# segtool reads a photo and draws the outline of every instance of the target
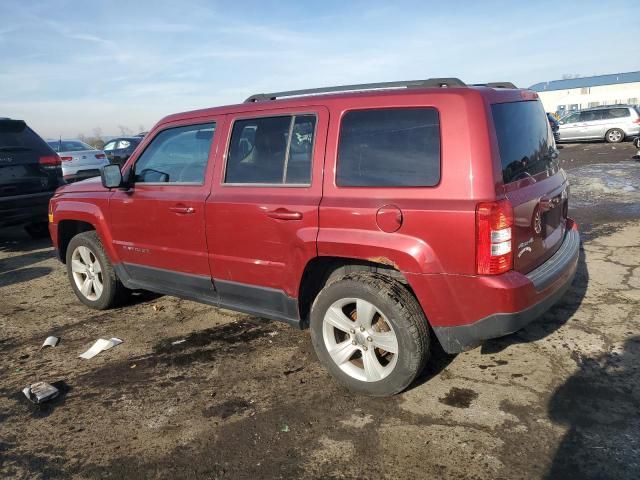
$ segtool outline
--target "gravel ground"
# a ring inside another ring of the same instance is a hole
[[[582,227],[584,243],[577,278],[565,298],[538,321],[519,332],[454,357],[435,352],[430,365],[416,384],[403,394],[385,400],[353,396],[336,385],[315,359],[307,331],[298,331],[281,324],[173,298],[146,294],[136,296],[123,308],[101,313],[87,309],[75,299],[64,272],[46,241],[31,241],[18,230],[0,231],[0,478],[453,478],[637,478],[640,467],[640,229],[640,163],[629,158],[636,152],[631,145],[582,144],[564,146],[560,157],[572,180],[572,214]],[[39,379],[57,383],[64,395],[41,408],[33,408],[19,391]],[[120,337],[124,343],[88,361],[77,356],[99,338]],[[38,349],[48,334],[62,337],[57,348]]]

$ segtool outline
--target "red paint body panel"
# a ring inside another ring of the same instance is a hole
[[[232,282],[278,290],[296,299],[305,266],[318,255],[371,261],[395,267],[406,277],[433,326],[464,325],[498,312],[514,312],[527,308],[557,289],[564,276],[539,293],[523,273],[553,254],[554,249],[545,247],[544,256],[516,263],[517,269],[498,276],[476,276],[475,208],[479,203],[508,197],[521,221],[521,232],[516,219],[516,240],[527,236],[534,207],[551,191],[566,189],[566,178],[561,171],[527,185],[517,182],[504,186],[490,104],[535,99],[535,94],[518,90],[475,88],[414,89],[329,95],[252,103],[182,113],[164,118],[150,132],[122,169],[126,172],[160,131],[168,127],[215,121],[216,125],[204,186],[147,185],[109,192],[94,181],[65,186],[51,202],[55,221],[49,226],[56,246],[58,223],[65,219],[87,221],[95,226],[113,263],[128,262]],[[340,121],[348,110],[415,106],[436,108],[439,113],[441,134],[441,180],[435,187],[337,187],[335,183]],[[223,185],[225,159],[233,121],[237,118],[314,112],[318,117],[313,155],[312,184],[307,187]],[[176,204],[194,208],[192,215],[180,215],[168,209]],[[299,218],[284,219],[272,212],[299,214]],[[377,213],[383,206],[394,206],[385,213]]]
[[[329,115],[328,110],[322,106],[307,105],[301,108],[261,110],[259,116],[275,116],[285,114],[315,114],[317,118],[310,186],[276,186],[232,185],[224,184],[224,161],[217,162],[213,178],[213,189],[206,206],[206,221],[211,271],[214,278],[281,290],[291,297],[297,296],[303,271],[307,263],[317,256],[316,240],[318,233],[318,210],[322,194],[323,166]],[[228,115],[227,127],[220,137],[224,144],[223,152],[228,151],[233,121],[248,116],[240,113],[235,115]],[[300,219],[277,218],[277,212],[300,214]]]

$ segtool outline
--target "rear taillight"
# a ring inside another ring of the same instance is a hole
[[[61,165],[61,158],[56,154],[57,155],[53,155],[43,156],[39,157],[39,164],[46,167],[56,167]]]
[[[71,156],[62,156],[64,157],[60,157],[62,162],[67,161],[72,161],[73,159],[73,157]]]
[[[634,121],[633,119],[633,123],[640,124],[640,117],[638,119],[637,117]]]
[[[106,158],[106,155],[104,154],[97,154],[94,156],[98,159],[102,159]]]
[[[476,210],[476,270],[478,274],[491,275],[500,274],[511,270],[513,266],[512,239],[513,215],[513,208],[508,200],[502,200],[495,202],[484,202],[477,205]]]

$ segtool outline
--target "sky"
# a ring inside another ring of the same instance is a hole
[[[345,84],[455,76],[466,82],[510,81],[521,87],[560,78],[565,74],[592,75],[640,70],[640,51],[637,1],[618,0],[611,10],[598,1],[549,2],[395,1],[354,0],[292,1],[208,1],[204,0],[142,1],[0,0],[0,116],[23,119],[44,138],[76,137],[80,134],[91,135],[97,127],[105,135],[118,135],[123,127],[133,133],[149,129],[165,115],[193,109],[238,103],[254,93]]]

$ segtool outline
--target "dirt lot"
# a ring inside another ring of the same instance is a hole
[[[454,357],[436,353],[428,370],[409,391],[388,400],[354,396],[338,387],[315,360],[308,334],[279,324],[174,298],[142,295],[120,310],[92,312],[77,301],[48,243],[32,241],[15,229],[0,233],[0,478],[418,478],[639,478],[640,458],[640,162],[629,159],[635,152],[631,145],[565,145],[560,157],[572,180],[573,213],[582,227],[584,244],[577,278],[564,300],[537,322],[517,333]],[[19,391],[36,380],[56,382],[66,393],[43,409],[34,409]],[[123,338],[124,343],[88,361],[77,358],[96,338]],[[48,334],[63,338],[57,348],[38,350]]]

